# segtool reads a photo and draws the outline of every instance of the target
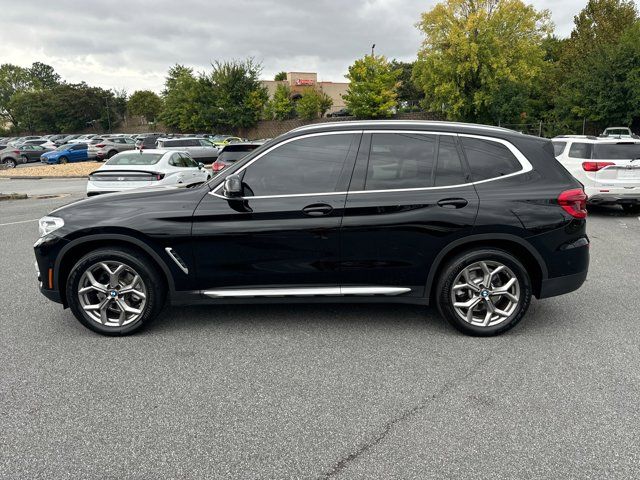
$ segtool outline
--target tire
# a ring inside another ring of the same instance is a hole
[[[117,151],[113,150],[108,152],[106,158],[109,159],[111,158],[118,153]]]
[[[66,300],[75,317],[86,327],[101,334],[111,336],[128,335],[143,329],[155,319],[164,305],[166,289],[162,281],[163,275],[152,262],[138,252],[123,248],[103,248],[91,252],[81,258],[73,267],[66,281]],[[98,306],[89,310],[86,306]],[[130,291],[124,293],[125,288]]]
[[[17,162],[15,159],[11,158],[6,158],[3,163],[9,168],[15,168],[17,164]]]
[[[639,214],[640,212],[640,204],[623,204],[621,205],[625,213],[632,214]]]
[[[21,163],[24,164],[28,163],[29,161],[28,157],[26,155],[22,155],[21,158]]]
[[[466,334],[476,336],[492,336],[501,334],[514,327],[525,315],[531,302],[532,290],[530,277],[522,263],[511,254],[505,251],[491,248],[483,248],[462,253],[451,260],[445,267],[438,281],[436,293],[437,306],[442,316],[457,329]],[[489,303],[501,313],[489,314]],[[466,307],[471,303],[476,304],[470,308]],[[505,291],[499,294],[501,286]],[[492,271],[501,266],[497,272]],[[486,272],[492,272],[490,277]],[[484,285],[489,280],[490,285]],[[465,289],[465,285],[472,285]]]
[[[61,164],[67,164],[68,162],[68,161],[67,157],[62,156],[61,158],[60,156],[58,163]]]

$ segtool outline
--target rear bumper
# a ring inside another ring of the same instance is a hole
[[[586,187],[585,192],[588,196],[588,203],[596,205],[601,204],[640,203],[640,187],[617,188],[602,186],[596,187]]]
[[[580,288],[586,279],[588,271],[584,270],[583,272],[554,278],[546,279],[542,281],[539,299],[548,298],[572,292]]]

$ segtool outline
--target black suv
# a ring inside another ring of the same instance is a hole
[[[43,295],[70,308],[83,325],[107,335],[133,333],[156,317],[167,299],[172,303],[285,302],[391,302],[436,305],[445,318],[464,333],[493,336],[512,328],[526,313],[533,295],[540,299],[579,289],[587,274],[589,255],[583,187],[555,160],[552,142],[501,128],[456,123],[379,121],[320,124],[299,128],[261,146],[201,187],[192,189],[154,188],[89,198],[58,209],[40,221],[41,238],[34,244]]]

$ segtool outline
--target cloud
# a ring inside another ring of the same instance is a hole
[[[125,88],[130,92],[142,88],[161,91],[166,72],[172,64],[181,63],[200,71],[208,68],[212,60],[253,57],[264,65],[264,78],[271,78],[278,71],[316,71],[322,80],[343,81],[347,68],[355,59],[369,52],[372,43],[376,43],[376,52],[394,58],[409,60],[415,57],[421,38],[415,26],[420,14],[435,4],[434,0],[319,0],[312,2],[293,0],[237,0],[230,2],[198,0],[152,0],[96,2],[26,0],[4,9],[0,34],[0,56],[1,60],[26,66],[37,60],[52,65],[67,81],[87,83],[108,88]],[[571,30],[572,18],[584,5],[584,0],[537,0],[532,3],[538,8],[550,8],[560,36],[567,36]]]

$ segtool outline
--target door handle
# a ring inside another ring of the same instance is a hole
[[[329,214],[333,211],[333,207],[327,204],[314,204],[304,207],[302,210],[303,213],[308,216],[315,217],[324,216]]]
[[[457,209],[465,207],[468,203],[467,199],[459,198],[447,198],[441,200],[437,202],[438,206],[445,208],[453,209]]]

